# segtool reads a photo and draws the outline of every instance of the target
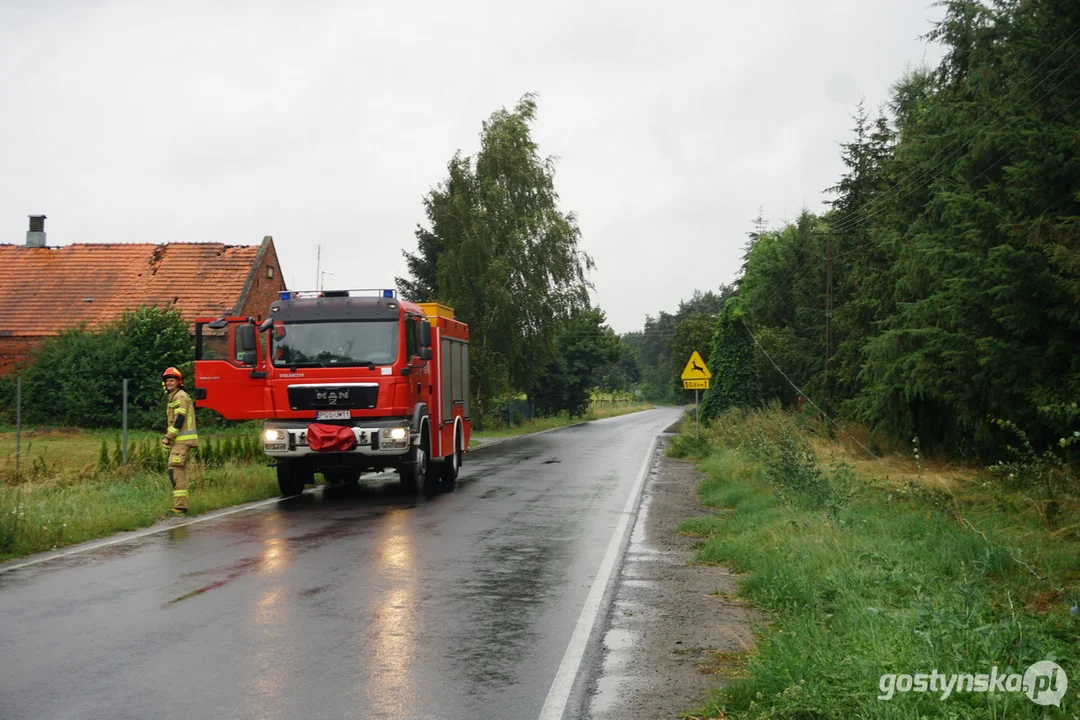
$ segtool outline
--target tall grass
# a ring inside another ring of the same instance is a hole
[[[704,504],[730,512],[689,520],[680,529],[702,537],[698,560],[725,564],[744,575],[739,593],[773,617],[748,661],[746,679],[735,679],[709,703],[695,711],[696,716],[734,718],[998,718],[1055,717],[1056,708],[1041,708],[1022,693],[958,693],[908,692],[881,701],[880,677],[888,673],[990,673],[993,665],[1002,673],[1022,672],[1035,661],[1055,660],[1073,680],[1059,717],[1074,717],[1078,708],[1075,688],[1080,685],[1080,618],[1069,611],[1080,597],[1080,542],[1044,532],[1037,517],[1020,506],[998,503],[994,487],[979,484],[962,499],[953,497],[948,512],[924,493],[876,483],[844,466],[823,468],[809,449],[805,428],[799,428],[789,414],[775,411],[729,414],[708,428],[705,447],[684,436],[672,448],[677,455],[698,449],[708,476],[699,490]],[[1020,557],[1047,578],[1039,581],[1015,558]],[[958,513],[984,534],[956,520]]]

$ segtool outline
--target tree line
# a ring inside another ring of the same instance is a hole
[[[908,443],[916,436],[924,449],[957,458],[992,458],[1016,438],[1001,429],[1015,424],[1035,446],[1060,446],[1080,415],[1080,105],[1080,4],[1068,1],[948,0],[943,18],[927,36],[947,49],[939,66],[910,71],[891,85],[889,101],[873,115],[860,105],[855,115],[853,137],[841,147],[845,173],[831,189],[828,211],[818,214],[805,211],[795,220],[773,229],[759,216],[750,232],[738,278],[714,321],[708,343],[712,373],[739,378],[714,383],[702,404],[710,416],[728,406],[775,399],[790,406],[804,399],[830,416],[867,423],[880,437]],[[686,314],[679,322],[663,314],[648,322],[639,342],[644,377],[664,377],[664,336],[676,362],[675,340],[699,332],[698,346],[706,342],[707,324]]]

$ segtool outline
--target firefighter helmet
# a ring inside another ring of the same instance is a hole
[[[182,374],[177,368],[173,367],[168,367],[162,374],[162,378],[163,380],[169,377],[173,377],[182,383]]]

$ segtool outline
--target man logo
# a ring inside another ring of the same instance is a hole
[[[336,391],[316,391],[315,398],[317,400],[325,400],[330,405],[336,405],[338,400],[349,400],[349,390],[338,390]]]

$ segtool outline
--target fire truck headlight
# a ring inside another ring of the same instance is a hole
[[[401,440],[405,438],[407,434],[406,428],[399,427],[391,429],[390,433],[390,437],[395,440]]]
[[[267,429],[264,433],[264,439],[268,442],[280,441],[286,438],[285,431],[274,429]]]

